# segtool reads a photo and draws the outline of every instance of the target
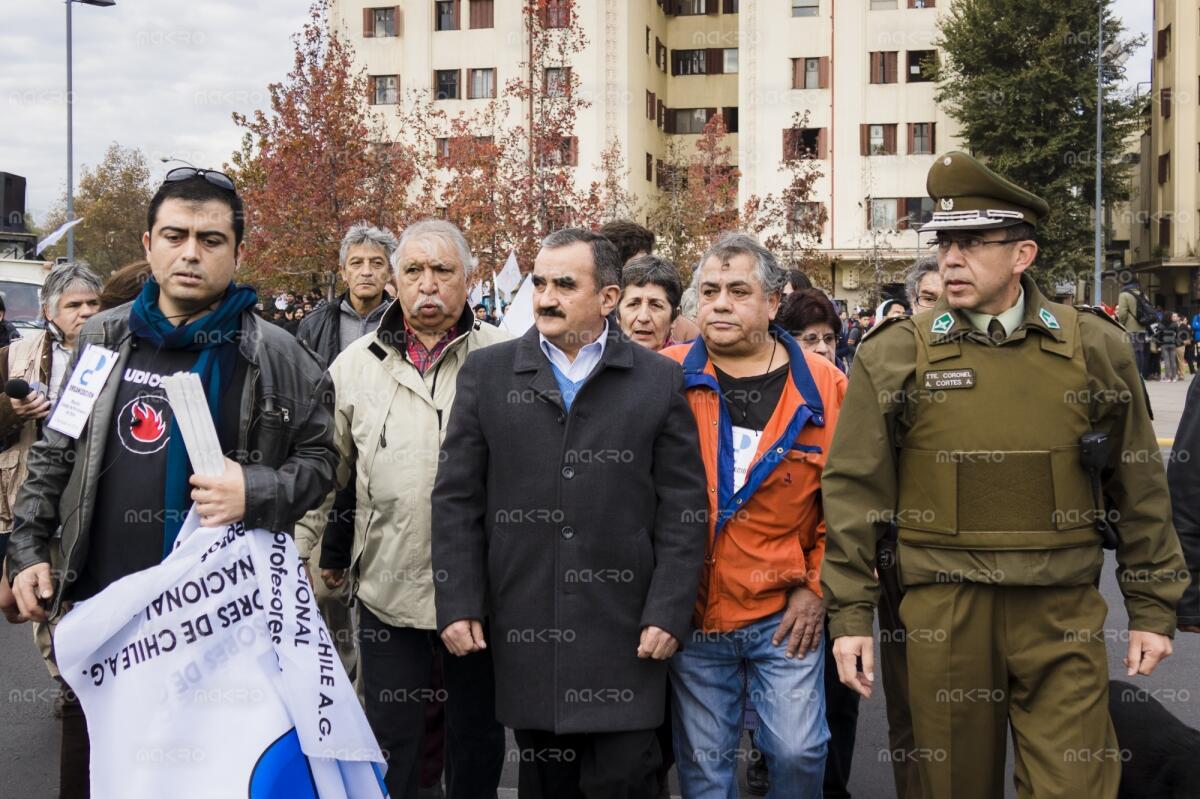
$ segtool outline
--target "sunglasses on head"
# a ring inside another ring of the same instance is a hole
[[[201,177],[210,183],[222,189],[236,193],[236,187],[232,179],[223,173],[215,170],[201,169],[193,167],[179,167],[169,171],[164,178],[163,184],[184,181],[196,177]]]

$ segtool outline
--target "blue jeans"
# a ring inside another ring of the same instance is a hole
[[[825,717],[824,676],[824,642],[803,658],[786,659],[784,645],[776,646],[770,641],[782,617],[782,611],[730,633],[693,633],[685,647],[669,660],[672,691],[674,748],[682,795],[691,799],[738,799],[737,765],[749,751],[740,749],[744,700],[748,692],[760,719],[754,741],[765,757],[770,775],[770,796],[782,799],[820,799],[829,733]]]

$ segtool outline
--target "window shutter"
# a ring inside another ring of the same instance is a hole
[[[882,82],[882,53],[869,53],[870,67],[870,83],[877,84]]]
[[[653,159],[653,155],[647,152],[645,159],[645,179],[649,182],[653,182],[653,172],[654,166]]]
[[[665,103],[661,100],[657,100],[657,126],[661,129],[665,129],[666,123],[666,110]]]
[[[461,26],[460,19],[461,21],[461,4],[462,0],[453,0],[452,12],[453,16],[452,24],[450,30],[459,30]]]
[[[792,89],[799,89],[804,88],[803,78],[804,72],[804,64],[805,60],[802,58],[791,58],[792,68]]]
[[[369,8],[363,8],[363,36],[368,38],[373,37],[374,32],[373,27],[373,9]]]
[[[937,153],[936,138],[936,123],[931,122],[929,125],[929,139],[930,143],[929,150],[931,154]]]
[[[1172,111],[1172,92],[1170,88],[1162,88],[1160,94],[1160,99],[1161,113],[1163,118],[1170,118]]]
[[[915,123],[907,123],[907,145],[906,154],[913,154],[915,149]]]
[[[820,57],[818,61],[818,85],[820,89],[829,88],[830,66],[830,61],[829,57]]]
[[[718,108],[706,108],[706,123],[711,122],[714,117],[718,114]]]
[[[578,166],[579,154],[578,137],[573,136],[569,138],[569,164],[572,166]]]
[[[897,198],[896,203],[896,209],[897,229],[904,230],[908,228],[907,209],[907,198]]]
[[[728,14],[736,13],[736,0],[724,0],[723,5],[723,13]]]
[[[723,60],[724,62],[723,50],[719,48],[709,48],[706,52],[706,74],[714,75],[723,74]]]
[[[678,51],[672,50],[670,51],[671,69],[671,76],[677,76],[680,74],[680,60]]]
[[[860,151],[862,156],[870,156],[870,143],[869,124],[860,124]]]
[[[883,130],[884,136],[884,150],[886,154],[893,155],[897,153],[897,125],[896,124],[885,125]]]
[[[375,104],[376,90],[376,76],[368,76],[367,85],[368,98],[367,101],[369,105]]]
[[[706,4],[705,13],[711,15],[715,15],[719,13],[720,9],[720,4],[715,0],[707,0]]]
[[[885,83],[897,83],[898,58],[898,52],[894,51],[890,51],[885,54],[884,79]]]
[[[676,132],[676,122],[674,109],[666,109],[665,118],[665,124],[664,126],[665,132],[673,134]]]
[[[823,160],[827,158],[827,142],[826,129],[821,127],[818,132],[817,158]]]
[[[791,127],[783,129],[782,146],[782,159],[787,160],[793,157],[794,149],[794,131]]]
[[[722,112],[728,133],[738,133],[738,107],[734,107],[726,107],[722,108]]]

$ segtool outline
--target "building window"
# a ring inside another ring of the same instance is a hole
[[[902,207],[902,215],[898,225],[899,229],[916,229],[928,222],[932,219],[934,204],[933,199],[928,197],[911,197],[901,199]]]
[[[1163,118],[1170,118],[1172,111],[1172,88],[1163,88],[1160,92],[1160,110]]]
[[[935,8],[935,0],[908,0],[908,8],[914,9]]]
[[[496,97],[496,73],[494,68],[469,70],[469,78],[468,95],[469,99],[491,99]]]
[[[1168,25],[1157,32],[1156,58],[1161,59],[1165,57],[1170,52],[1171,34],[1171,25]]]
[[[898,51],[880,51],[869,53],[870,63],[870,83],[875,84],[890,84],[898,82],[897,70],[898,62]]]
[[[651,37],[652,33],[651,29],[648,25],[645,30],[645,48],[646,54],[650,54],[651,46]]]
[[[655,42],[656,48],[656,64],[662,73],[667,73],[668,50],[656,36]]]
[[[572,5],[570,0],[548,0],[541,12],[543,28],[568,28],[571,24]]]
[[[652,154],[647,153],[645,157],[645,179],[649,182],[653,182],[654,174],[654,159]]]
[[[935,80],[936,75],[937,55],[937,50],[907,51],[907,82],[929,82]]]
[[[725,48],[723,51],[723,74],[734,74],[738,72],[738,48]]]
[[[934,131],[936,123],[909,123],[909,145],[908,150],[909,154],[933,154],[935,150]]]
[[[666,125],[666,109],[664,101],[660,99],[657,102],[657,127],[660,129],[665,129]]]
[[[389,37],[394,37],[398,35],[397,28],[398,7],[387,7],[383,8],[364,8],[364,37],[370,38]]]
[[[819,159],[826,159],[826,134],[824,128],[785,128],[783,132],[783,159],[790,160],[809,157]]]
[[[1158,160],[1157,181],[1160,185],[1164,184],[1169,180],[1170,174],[1170,153],[1169,152],[1159,156]]]
[[[738,133],[738,107],[724,107],[721,111],[726,128],[727,133]]]
[[[828,88],[828,60],[825,56],[816,58],[798,58],[792,59],[792,67],[793,71],[792,84],[792,89],[809,89]]]
[[[552,67],[544,69],[544,92],[547,97],[563,97],[568,94],[570,86],[570,67]]]
[[[898,201],[894,198],[871,198],[869,202],[868,227],[873,230],[893,230],[897,228],[897,219]]]
[[[694,50],[672,50],[672,75],[700,75],[707,74],[707,51],[702,49]]]
[[[1165,213],[1159,221],[1159,229],[1158,244],[1169,251],[1171,244],[1171,217]]]
[[[494,27],[494,0],[470,0],[470,17],[469,24],[471,29],[486,29]]]
[[[578,166],[578,137],[570,137],[561,137],[557,145],[540,157],[541,166]]]
[[[670,132],[682,134],[697,134],[702,133],[709,119],[708,110],[703,108],[695,109],[670,109],[669,113],[673,115],[673,126]]]
[[[388,105],[398,103],[398,75],[393,75],[369,76],[370,92],[373,105]]]
[[[813,17],[818,16],[819,10],[819,0],[792,0],[792,17]]]
[[[435,3],[435,31],[442,31],[457,30],[458,26],[455,11],[456,3],[452,0],[438,0]]]
[[[723,13],[728,14],[734,14],[739,13],[739,0],[724,0],[723,5]]]
[[[440,165],[444,165],[448,163],[450,158],[450,139],[446,137],[435,138],[435,157]]]
[[[797,232],[810,223],[821,219],[823,212],[823,202],[802,202],[796,204],[791,210],[788,228],[789,233]]]
[[[434,84],[436,100],[460,99],[460,91],[459,87],[460,71],[456,69],[451,70],[436,70]]]
[[[880,10],[897,9],[897,0],[870,0],[870,10]]]
[[[708,13],[708,0],[678,0],[676,14],[680,16],[693,15],[700,15]]]
[[[893,155],[897,154],[896,143],[896,132],[897,126],[893,124],[865,124],[860,127],[861,154],[865,156],[886,155]]]

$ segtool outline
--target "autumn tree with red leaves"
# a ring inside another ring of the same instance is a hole
[[[238,183],[246,204],[248,257],[239,277],[262,286],[300,288],[336,270],[340,239],[348,227],[361,219],[397,230],[415,211],[411,187],[419,183],[422,160],[411,146],[390,141],[380,120],[369,113],[365,101],[369,85],[363,72],[353,69],[353,48],[328,24],[329,0],[317,0],[311,7],[309,20],[296,37],[293,69],[283,82],[269,85],[270,110],[249,116],[234,113],[234,121],[248,132],[242,146],[227,168]]]

